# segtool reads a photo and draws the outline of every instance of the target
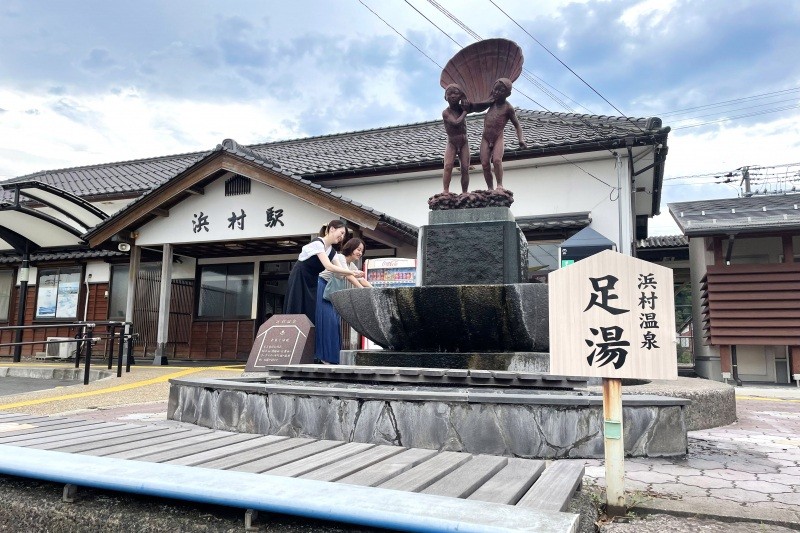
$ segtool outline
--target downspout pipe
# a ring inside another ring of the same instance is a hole
[[[19,290],[18,303],[18,309],[16,325],[20,326],[24,325],[25,309],[27,301],[27,293],[30,269],[29,264],[30,255],[26,244],[25,250],[22,256],[22,261],[20,269],[18,271]],[[18,329],[15,334],[15,338],[14,342],[17,343],[14,347],[13,354],[13,362],[18,363],[21,361],[21,356],[22,346],[18,343],[22,342],[23,334],[23,329]]]
[[[576,531],[578,524],[578,515],[447,497],[344,484],[333,485],[323,481],[137,461],[0,445],[0,473],[9,475],[87,487],[269,512],[403,531],[420,532],[505,533],[524,531]]]
[[[739,387],[743,385],[738,373],[738,366],[737,349],[736,345],[731,345],[731,362],[732,378]],[[728,244],[726,253],[725,264],[726,266],[730,264],[734,247],[735,238],[735,234],[730,234],[728,237]]]

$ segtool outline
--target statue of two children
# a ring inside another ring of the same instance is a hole
[[[480,148],[480,159],[488,190],[495,189],[494,182],[496,178],[496,189],[503,189],[503,171],[502,162],[504,147],[504,129],[509,120],[514,125],[520,147],[527,147],[513,106],[505,100],[511,95],[512,83],[508,78],[501,78],[496,81],[488,101],[474,103],[466,100],[466,96],[458,84],[449,84],[445,90],[445,99],[449,105],[442,114],[448,141],[445,152],[443,182],[444,192],[448,193],[456,156],[459,158],[462,192],[467,192],[469,184],[469,147],[467,138],[466,117],[467,113],[478,112],[489,109],[484,118],[484,126]],[[492,166],[494,171],[494,178],[492,174]]]

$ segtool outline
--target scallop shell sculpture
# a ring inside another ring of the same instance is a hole
[[[500,78],[508,78],[513,82],[520,76],[524,59],[521,48],[512,41],[500,38],[494,38],[480,41],[464,48],[451,58],[442,71],[440,82],[442,89],[454,83],[459,85],[466,95],[467,99],[473,102],[484,101],[488,99],[495,83]]]

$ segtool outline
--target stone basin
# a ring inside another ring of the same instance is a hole
[[[344,320],[360,333],[388,350],[402,351],[451,352],[547,352],[549,348],[548,289],[546,284],[525,283],[499,285],[451,285],[416,287],[353,289],[340,291],[332,295],[331,301]]]

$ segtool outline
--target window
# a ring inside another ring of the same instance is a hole
[[[198,318],[213,319],[251,319],[252,307],[253,283],[253,264],[249,263],[243,264],[231,264],[209,265],[202,266],[200,270],[200,276],[198,306]]]
[[[7,322],[9,318],[9,310],[12,292],[14,286],[13,271],[9,270],[2,270],[0,273],[0,322]]]
[[[109,320],[113,320],[124,321],[126,317],[126,312],[128,288],[129,264],[122,264],[111,266],[111,285],[108,316]]]
[[[549,271],[557,270],[559,263],[559,249],[560,241],[534,241],[528,243],[528,265],[530,271],[536,271],[540,270]]]
[[[38,274],[36,312],[35,318],[39,319],[58,318],[77,318],[81,273],[80,268],[56,268],[52,269],[41,269]]]

